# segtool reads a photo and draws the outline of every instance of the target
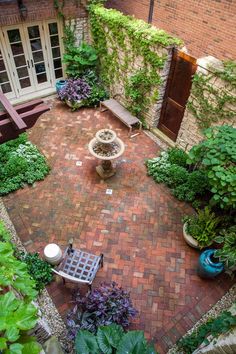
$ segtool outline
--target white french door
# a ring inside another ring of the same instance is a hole
[[[61,35],[58,23],[55,21],[40,22],[29,24],[25,24],[14,26],[10,26],[3,28],[0,34],[0,87],[9,99],[19,97],[34,95],[37,93],[46,92],[49,88],[54,89],[55,81],[63,77],[63,73],[61,55]]]

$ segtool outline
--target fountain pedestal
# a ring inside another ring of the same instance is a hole
[[[99,164],[96,168],[96,170],[98,174],[102,179],[106,179],[115,175],[116,171],[111,162],[112,161],[107,160],[103,160],[100,165]]]
[[[91,140],[88,147],[91,154],[102,161],[101,164],[96,167],[96,170],[98,174],[102,179],[106,179],[113,176],[116,172],[116,170],[113,166],[111,161],[116,158],[122,155],[124,151],[124,143],[117,137],[115,132],[109,129],[103,129],[96,132],[96,137]]]

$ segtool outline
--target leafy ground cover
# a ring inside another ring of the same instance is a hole
[[[220,249],[215,253],[215,257],[219,258],[224,264],[226,271],[232,276],[236,269],[236,255],[233,249],[236,243],[236,235],[234,226],[236,222],[236,215],[235,211],[236,203],[236,128],[225,125],[211,128],[205,130],[205,139],[195,146],[187,153],[177,148],[170,149],[166,152],[162,152],[160,156],[146,162],[148,173],[158,183],[165,183],[171,190],[174,196],[183,201],[189,202],[197,209],[197,213],[192,216],[186,216],[183,220],[186,224],[186,230],[198,243],[200,247],[206,247],[216,242],[220,244]]]
[[[37,308],[30,302],[37,297],[37,292],[35,289],[35,282],[31,278],[28,272],[26,264],[16,258],[14,246],[10,243],[10,236],[1,220],[0,222],[0,325],[0,352],[4,354],[10,353],[25,354],[37,354],[41,351],[41,347],[36,341],[34,337],[28,335],[27,331],[35,327],[38,319]],[[16,296],[16,293],[20,295],[20,297]]]
[[[236,316],[231,313],[232,312],[227,311],[223,311],[218,317],[209,319],[206,323],[202,324],[199,328],[195,330],[190,334],[187,335],[178,342],[178,348],[180,352],[186,354],[190,354],[194,352],[202,343],[206,344],[206,345],[210,343],[209,338],[210,340],[219,336],[220,334],[228,332],[231,328],[236,326]]]
[[[36,181],[43,180],[49,172],[49,167],[44,156],[40,153],[36,146],[31,143],[28,139],[26,134],[21,134],[17,139],[11,140],[5,143],[0,145],[0,196],[5,195],[18,189],[23,188],[25,184],[31,185]]]

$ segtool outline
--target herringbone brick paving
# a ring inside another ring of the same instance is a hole
[[[160,353],[166,353],[179,337],[187,331],[227,290],[232,283],[225,275],[213,281],[201,280],[196,274],[198,252],[185,244],[182,235],[182,216],[193,211],[189,206],[176,200],[165,186],[156,184],[151,178],[147,177],[144,162],[146,158],[156,156],[159,147],[143,133],[132,139],[128,139],[127,128],[108,112],[102,113],[92,109],[83,109],[72,113],[60,102],[51,100],[52,110],[41,117],[30,133],[30,138],[47,157],[51,166],[51,173],[45,180],[30,188],[27,187],[3,198],[18,233],[28,250],[42,252],[45,245],[50,242],[55,242],[64,247],[72,236],[75,246],[97,254],[104,252],[104,268],[98,272],[94,286],[101,282],[114,280],[130,291],[135,306],[140,312],[131,328],[143,329],[148,338],[154,340]],[[95,169],[97,162],[88,152],[87,145],[98,129],[109,127],[115,130],[126,146],[125,154],[117,161],[117,174],[104,182],[97,175]],[[75,286],[71,284],[64,286],[58,279],[47,288],[63,317],[71,306],[71,294]],[[106,195],[106,188],[112,189],[112,195]],[[76,161],[82,161],[82,166],[76,165]]]

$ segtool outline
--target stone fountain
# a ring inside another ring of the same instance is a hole
[[[101,164],[96,167],[96,170],[99,176],[103,179],[109,178],[109,177],[113,176],[116,172],[115,168],[112,165],[112,161],[122,155],[125,149],[124,144],[121,139],[119,139],[114,131],[110,129],[102,129],[97,132],[95,137],[89,143],[88,148],[90,153],[95,157],[102,160]]]

